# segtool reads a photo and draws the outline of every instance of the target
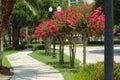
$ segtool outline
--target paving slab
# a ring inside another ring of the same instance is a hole
[[[11,79],[12,80],[64,80],[64,79],[61,73],[57,70],[52,67],[45,64],[34,59],[27,55],[33,52],[32,49],[29,48],[29,49],[24,50],[19,52],[15,54],[9,55],[7,57],[11,64],[14,70],[14,74]]]

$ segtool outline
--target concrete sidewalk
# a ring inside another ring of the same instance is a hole
[[[9,54],[8,59],[13,67],[14,71],[14,74],[11,80],[64,80],[63,76],[61,76],[63,75],[59,73],[59,71],[50,66],[47,65],[34,59],[27,55],[30,53],[32,53],[32,50],[31,49],[27,49],[22,51],[21,51],[15,54],[10,55]]]

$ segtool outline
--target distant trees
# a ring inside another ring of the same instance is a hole
[[[14,9],[11,16],[10,20],[12,24],[12,30],[13,34],[12,32],[13,42],[13,46],[15,47],[19,45],[19,39],[20,29],[23,27],[27,26],[28,20],[27,18],[29,17],[27,16],[31,17],[29,16],[31,13],[28,7],[24,4],[22,4],[19,0],[15,5]]]
[[[120,15],[119,16],[120,13],[120,5],[119,7],[120,3],[120,0],[114,0],[114,24],[116,25],[120,25],[120,17],[119,19]],[[102,7],[104,12],[104,0],[95,0],[95,5],[94,6],[95,8],[100,7]]]

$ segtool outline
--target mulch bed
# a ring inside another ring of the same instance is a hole
[[[6,67],[1,67],[0,65],[0,80],[10,80],[11,76],[13,75],[13,73],[10,69]]]

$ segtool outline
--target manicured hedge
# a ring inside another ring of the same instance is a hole
[[[104,67],[103,62],[101,62],[94,64],[90,64],[83,66],[77,74],[74,74],[74,76],[70,78],[72,79],[70,80],[104,80]],[[114,80],[120,80],[120,63],[115,63],[114,66]]]

